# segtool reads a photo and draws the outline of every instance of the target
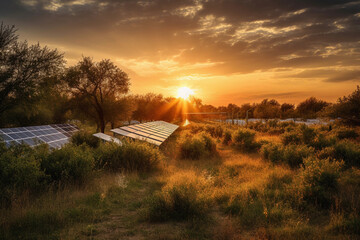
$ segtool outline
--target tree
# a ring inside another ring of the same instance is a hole
[[[2,118],[5,112],[18,107],[23,107],[30,106],[35,102],[42,98],[44,92],[42,88],[51,77],[57,75],[64,67],[64,63],[63,55],[56,50],[51,50],[46,47],[42,47],[38,44],[33,45],[29,45],[26,41],[22,42],[18,41],[18,35],[16,35],[16,30],[14,26],[8,26],[1,23],[0,28],[0,118]]]
[[[333,107],[332,117],[340,117],[345,123],[353,125],[360,125],[360,88],[358,85],[356,89],[352,94],[351,94],[338,99],[338,102]]]
[[[311,97],[300,103],[299,104],[296,109],[301,117],[304,118],[316,118],[317,114],[318,113],[323,110],[323,109],[329,105],[330,104],[322,100],[319,100],[314,97]]]
[[[294,104],[284,103],[280,105],[281,116],[279,117],[283,118],[294,117],[295,107],[295,105]]]
[[[280,105],[277,101],[273,99],[269,100],[268,99],[264,99],[261,103],[256,105],[254,112],[254,117],[259,118],[269,119],[270,118],[278,118],[280,114]]]
[[[73,99],[74,107],[78,113],[89,119],[94,121],[101,132],[105,132],[105,127],[108,122],[114,121],[113,116],[116,110],[121,112],[120,105],[118,104],[121,97],[129,91],[130,80],[127,74],[120,69],[109,60],[103,60],[97,63],[95,63],[90,57],[84,57],[77,65],[69,68],[64,76],[64,80],[68,87]]]

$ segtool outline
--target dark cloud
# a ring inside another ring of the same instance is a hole
[[[356,70],[358,71],[349,71],[336,74],[333,76],[325,80],[328,82],[336,82],[353,81],[360,81],[360,70]]]
[[[7,24],[16,24],[24,34],[42,41],[56,44],[71,50],[76,49],[86,55],[86,48],[117,58],[136,59],[155,62],[169,58],[175,59],[180,65],[207,62],[218,63],[209,67],[205,67],[192,71],[198,73],[210,71],[215,74],[233,74],[282,68],[347,67],[360,65],[360,2],[348,0],[324,0],[320,1],[308,0],[254,0],[250,1],[230,0],[179,0],[175,1],[161,0],[148,1],[118,0],[1,0],[0,5],[0,17]],[[329,77],[328,82],[337,82],[350,77],[346,76],[342,77]]]

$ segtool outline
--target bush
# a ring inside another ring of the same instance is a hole
[[[41,168],[45,173],[51,177],[51,181],[59,182],[72,183],[83,183],[90,175],[94,166],[94,159],[93,154],[87,146],[82,146],[80,147],[72,145],[65,145],[63,148],[55,150],[50,153],[48,157],[42,160],[41,164]]]
[[[190,184],[180,184],[166,190],[156,194],[149,200],[149,211],[148,216],[150,221],[163,221],[172,220],[179,221],[188,220],[196,218],[200,219],[205,216],[208,209],[208,204],[206,200],[200,197],[197,190],[194,185]]]
[[[100,142],[99,138],[98,138],[94,136],[90,133],[85,131],[80,131],[76,133],[71,137],[71,141],[74,145],[78,146],[81,145],[85,143],[87,145],[92,148],[96,148],[99,146]]]
[[[311,144],[309,144],[317,150],[322,150],[320,149],[326,148],[332,146],[336,143],[336,139],[333,137],[327,137],[323,134],[319,134]]]
[[[277,144],[270,143],[263,145],[261,149],[261,153],[264,158],[269,160],[274,163],[280,163],[280,162],[288,164],[289,166],[293,168],[298,167],[303,163],[303,159],[307,157],[314,152],[313,149],[308,147],[304,145],[292,145],[284,146],[280,144]]]
[[[347,167],[351,167],[354,166],[359,167],[360,165],[360,145],[354,143],[346,140],[336,143],[334,147],[334,155],[333,157],[339,160],[344,160],[345,163]]]
[[[39,190],[39,188],[43,186],[45,176],[44,172],[40,168],[40,161],[44,151],[45,153],[49,150],[46,145],[42,145],[35,148],[34,149],[26,145],[14,145],[6,148],[3,142],[0,142],[1,151],[0,152],[0,206],[7,206],[11,203],[12,199],[26,191],[34,192]]]
[[[320,206],[326,208],[330,207],[333,202],[335,194],[338,192],[338,181],[343,162],[336,161],[332,161],[328,159],[318,159],[314,157],[309,157],[304,160],[304,166],[301,170],[299,174],[299,184],[298,188],[302,194],[303,199],[307,202],[315,204]]]
[[[240,150],[246,152],[252,152],[257,150],[260,148],[260,144],[259,143],[255,141],[255,136],[256,132],[251,130],[238,129],[240,130],[235,131],[232,137],[232,140],[235,147]]]
[[[339,129],[336,133],[336,137],[341,140],[344,139],[355,139],[360,136],[359,135],[354,129],[350,129],[342,128],[344,129]]]
[[[180,152],[181,158],[186,159],[198,159],[202,157],[210,156],[216,153],[216,144],[212,138],[205,134],[201,134],[200,136],[191,137],[187,137],[180,142]]]
[[[263,203],[259,198],[257,190],[251,189],[249,192],[236,196],[227,203],[224,208],[224,212],[230,215],[239,217],[241,224],[246,227],[254,228],[254,226],[265,225],[266,221],[265,209]]]
[[[223,129],[220,125],[212,126],[213,125],[208,125],[205,127],[205,131],[211,135],[212,137],[217,138],[221,138],[223,135]]]
[[[223,140],[223,144],[224,144],[228,145],[231,141],[232,135],[231,137],[231,132],[229,131],[225,131]]]
[[[151,146],[145,143],[137,142],[130,142],[120,145],[113,143],[109,143],[101,144],[97,150],[95,154],[95,160],[97,168],[103,168],[114,172],[119,171],[136,171],[145,172],[150,171],[157,168],[160,160],[162,156],[160,152],[157,148]]]
[[[304,124],[300,126],[300,130],[302,135],[302,139],[303,143],[307,144],[311,144],[314,140],[316,136],[316,134],[315,129],[311,128]]]
[[[281,140],[284,145],[293,144],[301,144],[302,140],[302,139],[299,133],[294,131],[290,132],[287,132],[281,135]]]

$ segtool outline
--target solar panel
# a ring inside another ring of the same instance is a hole
[[[71,124],[51,124],[53,125],[32,126],[28,127],[10,128],[6,128],[0,129],[0,137],[5,143],[8,147],[12,144],[19,144],[23,143],[31,146],[35,146],[44,143],[48,144],[52,148],[61,148],[64,144],[68,143],[70,138],[74,133],[78,131],[77,127]]]
[[[110,130],[113,132],[113,133],[132,138],[148,142],[155,145],[160,146],[178,127],[177,125],[162,121],[153,121],[155,122],[150,122],[139,124],[130,125]]]
[[[92,135],[94,136],[103,140],[103,141],[110,142],[114,142],[120,145],[122,144],[120,140],[116,138],[103,133],[96,133]]]

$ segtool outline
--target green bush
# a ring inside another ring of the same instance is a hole
[[[311,128],[304,124],[303,124],[300,126],[300,130],[302,135],[302,139],[303,143],[307,144],[311,144],[315,139],[316,135],[317,135],[315,129]]]
[[[156,221],[154,222],[173,220],[177,221],[190,220],[195,218],[200,219],[206,215],[208,208],[208,202],[204,199],[200,197],[196,188],[191,184],[181,184],[172,187],[166,191],[163,191],[154,195],[153,197],[149,199],[149,211],[148,216],[150,221]]]
[[[246,152],[253,152],[259,149],[260,148],[260,144],[259,143],[255,141],[255,138],[256,132],[251,130],[240,129],[236,131],[235,131],[232,137],[232,141],[235,147],[240,150]]]
[[[307,157],[314,152],[313,149],[308,147],[304,145],[289,145],[285,146],[281,144],[268,143],[268,144],[263,145],[261,149],[261,153],[264,158],[269,160],[274,163],[285,163],[289,165],[289,166],[293,168],[298,167],[303,163],[303,159]]]
[[[90,133],[85,131],[80,131],[76,133],[71,137],[71,141],[74,145],[79,146],[85,143],[87,145],[92,148],[96,148],[99,146],[100,142],[99,138],[98,138],[94,136]]]
[[[205,134],[202,134],[197,136],[191,137],[189,136],[184,139],[180,142],[180,152],[181,158],[186,159],[198,159],[202,157],[210,156],[216,153],[217,152],[216,148],[216,144],[212,138]]]
[[[355,167],[360,167],[360,145],[354,143],[346,140],[339,142],[335,144],[334,149],[334,153],[333,157],[336,159],[340,160],[344,160],[346,166],[348,167],[357,166]]]
[[[205,128],[205,131],[211,135],[212,137],[217,138],[221,138],[223,135],[223,127],[222,129],[221,125],[217,125],[215,126],[211,125],[207,125]]]
[[[264,205],[260,198],[259,199],[259,194],[256,190],[252,189],[248,193],[244,193],[240,195],[235,197],[225,204],[224,208],[224,212],[227,214],[238,217],[240,221],[241,225],[250,228],[255,228],[253,227],[264,225],[266,222],[266,218]]]
[[[0,142],[1,151],[0,152],[0,206],[7,206],[11,203],[12,199],[25,191],[35,192],[44,186],[45,174],[40,168],[40,161],[44,151],[47,152],[47,146],[42,145],[36,148],[32,148],[26,145],[14,145],[6,148],[4,143]]]
[[[223,140],[223,144],[227,144],[226,145],[230,143],[231,141],[232,135],[231,137],[231,132],[229,131],[225,131]]]
[[[295,131],[291,131],[293,132],[287,132],[281,135],[281,140],[284,145],[293,144],[301,144],[302,140],[302,139],[301,135],[297,132]]]
[[[94,165],[94,159],[93,154],[87,146],[81,146],[67,145],[62,148],[55,150],[50,153],[48,157],[42,160],[41,164],[41,168],[46,174],[50,176],[51,181],[67,183],[83,183],[90,175],[93,169]]]
[[[326,148],[332,146],[336,143],[336,138],[332,137],[327,137],[323,134],[319,134],[311,144],[309,144],[317,150],[322,150],[320,149]]]
[[[299,174],[298,183],[299,184],[298,189],[302,194],[303,200],[310,203],[326,208],[330,207],[334,201],[334,197],[338,191],[338,180],[340,176],[340,172],[344,162],[334,161],[329,160],[331,159],[318,159],[314,157],[309,157],[304,160],[304,166],[301,170]]]
[[[157,168],[160,160],[162,156],[160,152],[157,148],[151,146],[145,143],[137,142],[124,142],[124,144],[120,145],[113,143],[109,143],[101,144],[99,148],[96,150],[95,157],[96,166],[99,168],[103,168],[114,172],[119,171],[136,171],[145,172],[153,170]]]
[[[337,138],[341,140],[344,139],[355,139],[360,136],[359,135],[356,131],[357,130],[352,129],[342,128],[338,130],[337,129],[336,136]]]

